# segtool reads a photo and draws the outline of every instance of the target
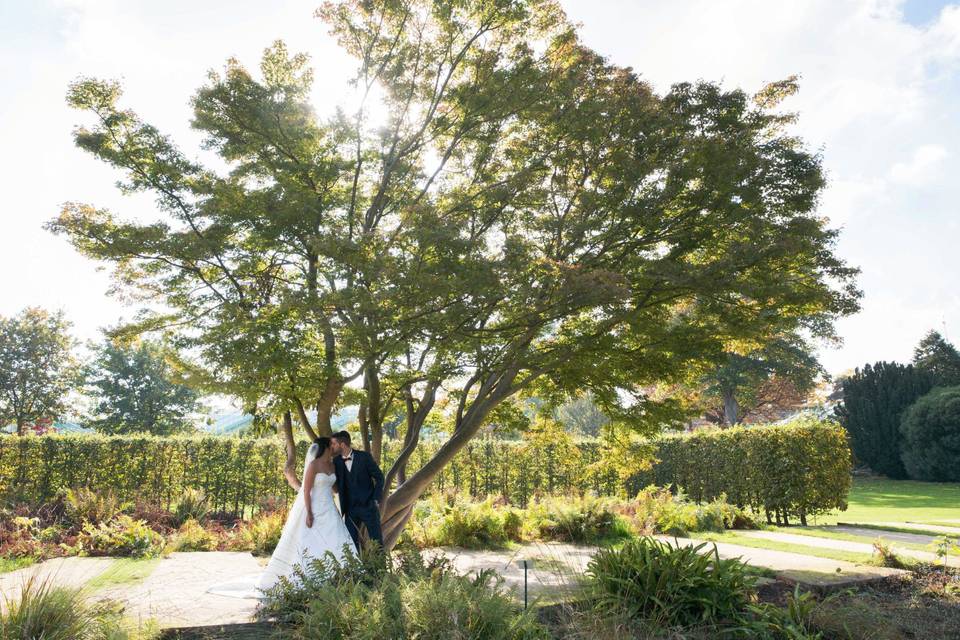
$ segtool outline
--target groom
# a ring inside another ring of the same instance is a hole
[[[352,449],[350,434],[346,431],[339,431],[332,436],[332,446],[341,510],[349,532],[359,551],[361,547],[361,525],[366,529],[366,539],[377,542],[383,548],[379,504],[382,498],[384,477],[373,457],[366,451]]]

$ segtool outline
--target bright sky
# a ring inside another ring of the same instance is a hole
[[[838,252],[851,263],[862,267],[863,312],[838,324],[844,347],[821,352],[822,363],[833,373],[878,360],[908,360],[921,335],[933,327],[960,342],[960,180],[960,6],[936,0],[670,0],[564,0],[571,19],[581,23],[583,40],[620,64],[632,66],[659,89],[681,80],[709,79],[753,92],[767,82],[799,73],[802,92],[787,104],[802,116],[797,130],[813,148],[822,150],[831,181],[820,210],[844,230]],[[219,68],[230,55],[255,68],[262,49],[278,38],[313,57],[318,79],[315,97],[319,111],[326,113],[342,90],[349,64],[312,13],[319,0],[0,0],[0,185],[3,194],[0,231],[0,314],[10,315],[29,305],[65,309],[80,339],[96,339],[99,329],[131,311],[107,294],[109,278],[64,242],[41,229],[65,201],[88,202],[133,216],[149,214],[150,198],[122,196],[113,186],[118,174],[72,146],[70,131],[82,118],[63,103],[68,82],[81,74],[123,80],[126,105],[173,137],[191,154],[199,154],[196,134],[189,129],[189,98],[204,81],[207,69]]]

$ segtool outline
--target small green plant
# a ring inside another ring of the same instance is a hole
[[[256,555],[268,555],[273,552],[279,541],[285,521],[285,514],[280,512],[259,514],[251,520],[241,523],[230,537],[227,543],[228,548],[235,550],[249,551]]]
[[[26,580],[17,598],[9,598],[5,595],[0,615],[0,637],[4,640],[124,640],[144,639],[157,636],[155,625],[148,625],[142,630],[135,629],[122,619],[122,608],[108,602],[90,604],[80,590],[55,586],[50,579],[42,580],[34,576]]]
[[[173,513],[173,521],[175,526],[179,527],[189,520],[193,520],[199,523],[203,523],[207,519],[210,510],[208,501],[205,493],[201,489],[188,488],[182,493]]]
[[[696,546],[672,545],[649,536],[627,542],[621,549],[600,549],[587,567],[588,588],[597,611],[615,616],[620,615],[655,626],[692,626],[711,625],[736,619],[745,610],[756,581],[739,560],[720,558],[715,547],[709,551],[706,543]]]
[[[98,525],[86,522],[77,540],[77,551],[84,555],[101,555],[143,557],[155,557],[163,551],[164,539],[162,535],[154,531],[143,521],[134,519],[125,515],[119,515],[112,520]]]
[[[956,539],[955,539],[945,535],[935,539],[931,544],[937,557],[941,559],[944,565],[947,566],[947,560],[950,553],[956,550],[960,550],[960,545],[957,544]]]
[[[176,533],[171,536],[166,548],[165,552],[196,551],[212,551],[218,548],[218,538],[213,532],[206,530],[197,520],[189,519],[184,522]]]
[[[820,604],[812,592],[802,592],[798,584],[792,593],[788,594],[785,608],[767,603],[755,605],[748,605],[747,610],[738,623],[722,630],[721,637],[738,638],[751,638],[775,640],[820,640],[824,637],[822,632],[816,631],[813,620],[815,611]]]
[[[878,564],[884,567],[901,569],[906,567],[904,563],[888,544],[880,537],[873,541],[874,556]]]
[[[86,488],[67,489],[63,495],[64,509],[64,515],[67,522],[74,527],[80,527],[87,523],[98,525],[112,520],[127,508],[128,504],[121,501],[115,492],[108,490],[96,491]]]

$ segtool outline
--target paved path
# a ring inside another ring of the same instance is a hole
[[[458,571],[466,573],[484,569],[494,569],[503,576],[507,585],[517,587],[522,594],[523,582],[523,570],[516,560],[534,557],[534,569],[528,573],[528,582],[531,595],[563,595],[564,591],[574,589],[584,573],[595,548],[553,543],[526,545],[515,552],[491,551],[480,551],[446,548],[440,550],[452,559]],[[715,545],[721,558],[740,558],[749,564],[774,571],[778,578],[819,588],[838,587],[873,581],[906,572],[897,570],[774,550],[761,549],[727,543],[707,542],[707,549]],[[659,539],[686,545],[702,544],[700,540],[663,536]]]
[[[868,554],[874,554],[873,542],[861,542],[833,539],[771,531],[742,531],[740,535],[779,542],[845,551]],[[934,563],[937,559],[935,553],[893,546],[896,554]],[[886,540],[887,536],[881,532],[873,538],[882,537]]]
[[[0,607],[3,607],[6,600],[18,600],[21,589],[24,583],[32,578],[41,582],[48,581],[57,586],[80,588],[90,580],[104,572],[114,561],[110,558],[68,557],[51,559],[39,564],[14,571],[0,574]]]
[[[908,522],[880,522],[876,523],[869,523],[878,526],[888,526],[909,529],[916,529],[933,531],[945,534],[951,534],[960,535],[960,523],[954,526],[927,524]]]
[[[559,543],[530,543],[514,551],[481,551],[447,547],[434,550],[448,556],[459,573],[472,573],[485,569],[492,569],[503,577],[505,585],[516,589],[517,594],[522,597],[524,586],[524,570],[521,560],[532,560],[527,569],[527,586],[531,597],[549,594],[554,598],[576,589],[596,548]]]
[[[139,583],[118,585],[95,592],[92,597],[114,599],[124,604],[128,615],[137,620],[155,619],[162,627],[211,625],[248,622],[255,613],[257,601],[207,593],[211,586],[254,576],[262,570],[262,563],[248,553],[226,552],[173,553],[159,561],[154,571]],[[513,551],[476,551],[452,548],[435,549],[431,552],[445,554],[460,572],[469,573],[484,569],[494,569],[522,598],[524,581],[523,559],[533,560],[527,576],[530,596],[560,599],[577,588],[596,548],[556,543],[527,544]],[[751,565],[772,569],[780,578],[817,587],[840,586],[874,580],[902,572],[787,552],[753,548],[727,543],[715,543],[719,556],[726,558],[740,557]],[[0,588],[7,597],[15,598],[18,587],[28,575],[50,576],[58,585],[81,586],[107,569],[114,560],[107,558],[68,558],[48,561],[40,565],[0,575]],[[700,544],[696,539],[678,539],[680,544]],[[818,538],[791,536],[807,543]]]
[[[181,552],[162,559],[152,574],[139,584],[119,586],[97,592],[96,597],[113,599],[125,603],[127,615],[138,621],[153,618],[163,627],[212,625],[249,622],[256,610],[257,600],[234,598],[206,593],[210,586],[248,576],[256,576],[261,570],[260,563],[250,553],[236,552]]]
[[[789,552],[756,548],[721,542],[707,542],[708,547],[715,545],[720,558],[739,558],[750,565],[769,569],[775,572],[777,578],[817,588],[838,588],[876,581],[890,576],[905,574],[905,571],[824,558]],[[682,544],[701,544],[700,540],[680,538],[676,540]]]
[[[819,527],[818,529],[826,531],[832,531],[874,539],[881,537],[888,542],[899,542],[919,544],[929,544],[935,540],[937,536],[915,533],[908,533],[860,527],[849,525],[838,525],[830,527]]]

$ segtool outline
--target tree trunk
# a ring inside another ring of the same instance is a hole
[[[295,490],[299,490],[301,481],[296,472],[297,461],[296,458],[296,445],[293,435],[292,418],[290,410],[284,412],[280,430],[283,437],[286,455],[286,459],[283,473],[289,485]]]
[[[723,397],[724,419],[726,426],[734,426],[740,422],[740,407],[732,390],[723,390]]]
[[[317,412],[316,429],[319,436],[324,437],[329,437],[333,435],[331,421],[334,407],[344,386],[342,380],[331,378],[327,382],[326,387],[323,394],[317,403]]]
[[[362,400],[360,404],[358,412],[358,421],[364,450],[370,452],[371,450],[371,444],[369,424],[367,418],[366,400]],[[380,461],[379,458],[375,456],[375,460],[379,465]]]
[[[416,502],[435,478],[476,435],[490,411],[509,395],[509,389],[516,371],[505,373],[480,395],[486,395],[486,399],[475,402],[457,425],[452,435],[426,463],[385,499],[381,507],[383,536],[385,548],[392,550],[411,515]],[[424,411],[424,417],[430,410]]]
[[[17,435],[20,436],[26,435],[25,434],[26,421],[18,416],[17,421]]]

